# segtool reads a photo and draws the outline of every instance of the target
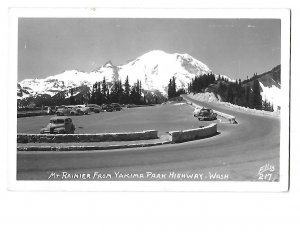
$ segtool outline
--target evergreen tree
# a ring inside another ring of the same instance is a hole
[[[94,83],[91,94],[90,101],[89,103],[91,104],[95,104],[95,96],[96,94],[95,91],[96,93],[95,89],[95,85]]]
[[[169,80],[168,89],[168,99],[178,96],[178,93],[176,91],[176,80],[174,76]]]
[[[172,88],[172,79],[169,80],[168,89],[168,99],[172,98],[173,97]]]
[[[141,97],[142,93],[142,85],[140,80],[139,82],[139,90],[140,90],[139,94]]]
[[[174,76],[172,78],[172,89],[173,97],[177,96],[176,95],[176,80]]]
[[[232,103],[233,101],[233,96],[234,98],[233,93],[233,87],[231,83],[228,85],[227,92],[227,97],[226,101]]]
[[[80,104],[84,104],[85,102],[84,96],[82,95],[80,100]]]
[[[262,98],[260,92],[260,87],[259,82],[256,78],[253,83],[253,106],[255,109],[259,109],[259,111],[262,107]]]
[[[273,112],[274,112],[274,109],[273,104],[272,102],[270,111]]]
[[[108,90],[105,78],[104,76],[102,83],[102,92],[101,90],[102,96],[102,103],[107,103],[107,92]]]
[[[126,103],[126,104],[130,103],[130,87],[128,77],[127,75],[124,86],[125,89],[124,90],[124,103]]]
[[[250,97],[250,88],[247,84],[245,87],[245,96],[246,106],[250,106],[250,99],[249,101]]]
[[[141,85],[139,80],[137,80],[137,82],[132,86],[130,94],[130,102],[136,104],[141,104]]]
[[[96,94],[95,104],[101,105],[102,103],[102,99],[101,86],[100,82],[96,82],[95,86],[96,88],[96,92],[95,96]]]
[[[70,105],[75,105],[75,99],[73,95],[73,91],[75,90],[71,89],[70,90],[70,95],[71,93],[70,100]]]
[[[124,91],[121,79],[118,83],[119,83],[118,96],[118,102],[122,104],[126,103],[124,101]]]
[[[106,99],[106,103],[111,103],[110,94],[110,92],[108,88],[107,90]]]

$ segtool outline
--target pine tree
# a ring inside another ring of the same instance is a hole
[[[89,103],[91,104],[95,104],[95,85],[94,83],[92,90]]]
[[[110,94],[110,92],[108,88],[107,90],[106,99],[106,103],[111,103]]]
[[[94,104],[95,104],[101,105],[102,104],[102,100],[101,87],[100,82],[96,82],[95,85],[95,89],[96,89],[95,93],[95,97]]]
[[[172,98],[173,97],[172,90],[172,79],[169,80],[168,89],[168,99]]]
[[[118,83],[119,84],[118,95],[118,102],[122,104],[124,104],[124,91],[121,79]]]
[[[70,95],[71,93],[70,100],[70,105],[75,105],[75,99],[73,95],[73,91],[75,90],[71,89],[70,90]]]
[[[124,90],[124,103],[126,103],[126,104],[130,103],[130,87],[128,77],[127,75],[124,86],[125,89]]]
[[[258,110],[262,109],[262,98],[260,92],[260,87],[259,82],[256,78],[253,83],[253,107],[256,109],[260,109]]]
[[[177,93],[176,95],[176,80],[174,76],[172,78],[172,91],[173,97],[176,97]]]
[[[141,97],[142,93],[142,85],[140,80],[139,85],[139,90],[140,90],[139,94]]]
[[[233,89],[232,84],[229,84],[227,90],[227,97],[226,101],[229,102],[231,102],[232,104],[233,98]]]
[[[136,85],[135,83],[136,89],[136,97],[137,99],[139,95],[140,97],[140,83],[138,79]]]
[[[270,111],[273,112],[274,112],[274,107],[272,102]]]
[[[101,90],[102,96],[102,103],[107,103],[107,89],[108,91],[105,78],[104,76],[102,83],[102,92]]]
[[[245,96],[246,106],[250,106],[250,99],[249,101],[250,95],[250,88],[247,84],[245,87]]]

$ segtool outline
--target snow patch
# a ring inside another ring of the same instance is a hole
[[[268,87],[264,86],[260,81],[259,83],[262,90],[261,95],[263,100],[266,100],[272,104],[275,111],[281,106],[281,98],[282,100],[281,93],[281,89],[277,87],[274,84],[272,87]]]
[[[190,94],[189,96],[194,99],[196,100],[208,102],[218,102],[219,100],[215,95],[215,94],[210,92],[207,92],[203,93],[199,93],[192,95],[194,94]]]
[[[250,113],[258,115],[266,115],[271,116],[280,117],[280,112],[278,111],[271,112],[267,111],[260,110],[248,108],[249,107],[244,107],[232,104],[227,102],[223,102],[216,100],[217,101],[212,101],[214,102],[221,105],[225,106],[229,108]],[[189,94],[188,96],[193,99],[201,101],[205,101],[208,102],[208,101],[202,99],[206,99],[198,95]]]

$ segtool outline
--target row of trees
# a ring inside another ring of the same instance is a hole
[[[186,93],[184,89],[182,88],[181,88],[177,90],[176,81],[175,77],[174,76],[169,80],[168,89],[168,99],[175,98],[175,97],[179,97],[181,95],[179,94],[184,94]]]
[[[88,103],[101,105],[102,104],[116,103],[125,104],[142,104],[144,103],[144,99],[142,97],[142,88],[141,81],[137,80],[137,82],[132,86],[129,85],[128,75],[123,86],[121,79],[116,81],[111,85],[108,85],[108,84],[105,79],[105,76],[102,82],[96,82],[93,86],[90,96],[88,100]]]
[[[199,93],[201,92],[211,84],[213,84],[216,82],[216,78],[214,74],[210,73],[209,74],[205,74],[197,76],[193,79],[192,79],[191,83],[188,84],[188,92]],[[222,77],[224,81],[226,80]],[[220,75],[219,78],[221,79]]]
[[[240,79],[234,83],[229,83],[229,85],[227,85],[227,96],[226,101],[234,104],[255,109],[269,111],[274,111],[273,104],[267,101],[268,100],[263,100],[260,91],[260,86],[259,82],[257,78],[254,78],[252,82],[250,84],[249,81],[243,82],[242,83]]]
[[[219,88],[227,89],[226,90],[226,97],[225,101],[234,104],[246,107],[253,108],[261,110],[262,108],[262,98],[260,92],[260,88],[259,81],[256,79],[254,80],[252,86],[252,90],[250,84],[245,84],[243,85],[240,79],[234,83],[231,82],[227,83],[226,88],[222,87],[225,85],[222,83],[220,83]]]
[[[220,75],[216,78],[215,74],[209,73],[211,74],[206,74],[195,77],[188,85],[188,93],[198,93],[205,92],[206,88],[213,84],[214,84],[212,91],[222,96],[223,100],[230,103],[242,106],[261,110],[272,111],[274,110],[272,104],[266,100],[262,100],[262,97],[260,93],[260,87],[256,72],[253,77],[242,82],[240,79],[235,82],[230,82],[226,79]],[[168,87],[168,98],[175,97],[180,95],[179,91],[176,91],[176,82],[174,77],[170,79]],[[250,84],[250,79],[252,81]]]

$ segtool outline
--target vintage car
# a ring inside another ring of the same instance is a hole
[[[78,116],[76,115],[83,115],[84,114],[82,110],[80,109],[82,108],[79,108],[75,106],[76,107],[73,107],[70,111],[70,115],[74,116],[74,115]]]
[[[87,115],[91,112],[90,108],[82,105],[77,105],[72,109],[76,109],[76,110],[81,112],[81,114],[83,114]]]
[[[103,111],[101,107],[102,106],[100,106],[96,104],[90,104],[86,105],[86,107],[87,108],[91,111],[95,113],[99,113]]]
[[[103,108],[101,109],[107,112],[112,112],[116,110],[109,104],[103,104],[101,107]]]
[[[111,107],[115,110],[113,111],[121,111],[122,109],[121,105],[117,103],[111,103]]]
[[[53,117],[50,119],[50,123],[44,128],[43,127],[40,131],[41,134],[74,134],[75,128],[71,118],[70,117],[60,116],[58,117]]]
[[[207,108],[204,108],[200,109],[195,109],[194,113],[194,117],[197,117],[199,121],[202,120],[216,120],[217,118],[217,114],[211,109]]]
[[[201,110],[201,108],[195,108],[195,109],[193,113],[194,117],[197,117],[199,114]]]
[[[65,107],[61,107],[57,108],[56,113],[57,116],[63,116],[70,115],[71,113],[72,108],[64,106]]]

